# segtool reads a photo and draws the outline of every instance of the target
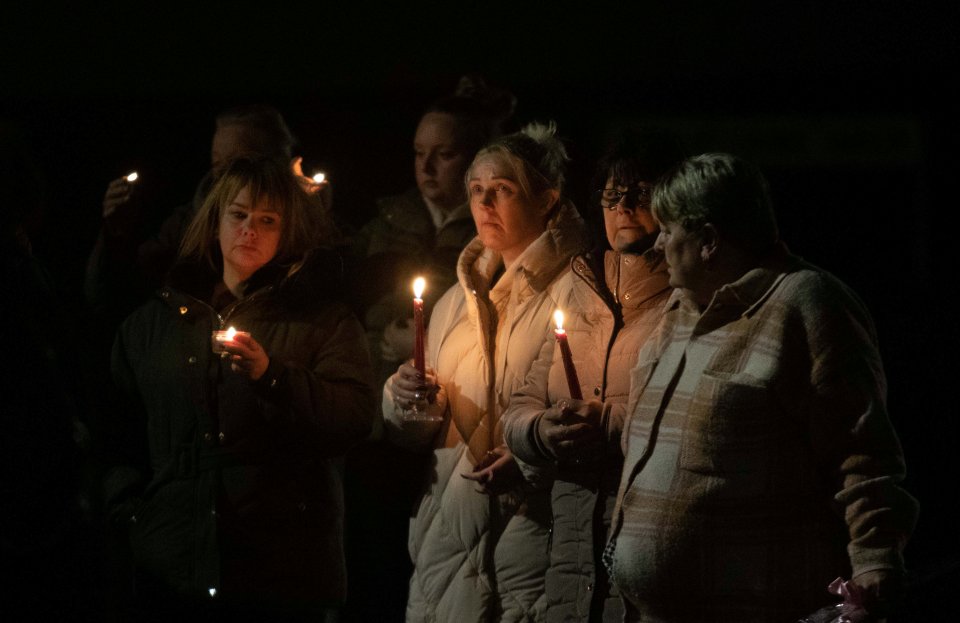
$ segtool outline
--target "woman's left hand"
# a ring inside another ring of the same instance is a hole
[[[223,349],[229,354],[231,361],[231,369],[235,372],[244,375],[252,381],[259,380],[265,373],[269,364],[269,356],[255,339],[247,335],[236,334],[231,341],[223,342]]]
[[[523,481],[523,476],[517,463],[507,445],[502,445],[487,453],[483,460],[479,462],[471,473],[461,474],[463,478],[477,482],[481,485],[480,492],[493,495],[505,493],[519,485]]]

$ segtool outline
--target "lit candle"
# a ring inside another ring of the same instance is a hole
[[[555,336],[560,349],[563,364],[567,380],[570,397],[577,400],[582,400],[583,398],[579,382],[572,358],[572,354],[569,346],[566,333],[563,327],[564,316],[561,310],[555,310],[554,318],[556,323]]]
[[[214,353],[223,354],[225,351],[223,346],[225,342],[233,342],[235,335],[243,335],[249,337],[250,333],[242,331],[238,331],[235,327],[231,326],[225,330],[219,330],[213,331],[212,340],[212,348]]]
[[[313,176],[312,178],[315,184],[322,184],[325,180],[325,173],[321,172],[316,172]]]
[[[126,181],[131,183],[136,181],[139,177],[138,172],[134,171],[125,176]]]
[[[414,294],[413,305],[415,328],[415,341],[414,358],[415,366],[422,379],[425,378],[424,332],[423,305],[422,295],[425,288],[425,279],[421,277],[417,277],[413,283],[413,292]]]

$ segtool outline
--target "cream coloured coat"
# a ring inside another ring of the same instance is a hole
[[[459,283],[446,292],[433,311],[429,329],[427,363],[435,368],[441,389],[432,410],[443,415],[442,423],[405,422],[395,408],[388,382],[384,392],[383,411],[388,438],[408,447],[433,448],[434,462],[423,494],[410,524],[409,547],[415,570],[411,579],[406,621],[443,622],[532,621],[540,616],[544,607],[544,574],[547,567],[550,514],[549,492],[525,486],[495,497],[478,492],[476,484],[460,475],[471,472],[482,453],[503,443],[500,418],[512,393],[520,387],[551,327],[557,279],[569,269],[570,257],[584,245],[582,220],[571,205],[563,205],[544,231],[491,286],[503,259],[476,239],[462,251],[457,268]]]

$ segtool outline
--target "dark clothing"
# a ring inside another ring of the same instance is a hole
[[[0,306],[0,340],[6,364],[0,377],[0,428],[0,498],[4,507],[0,517],[0,570],[3,614],[7,620],[93,620],[101,605],[96,594],[99,566],[91,557],[97,535],[90,520],[85,476],[90,463],[85,450],[88,445],[77,362],[82,338],[43,264],[31,253],[30,244],[22,230],[0,239],[0,269],[4,286],[3,302]]]
[[[163,221],[157,230],[144,237],[133,232],[112,232],[105,222],[87,261],[84,286],[84,296],[90,311],[113,331],[121,320],[143,303],[163,282],[167,272],[175,262],[181,241],[190,223],[205,199],[213,183],[212,175],[208,173],[199,182],[193,198],[174,209]],[[135,206],[127,206],[128,210],[136,210]]]
[[[327,276],[340,273],[338,255],[318,252],[299,272],[268,264],[251,278],[244,297],[218,313],[208,303],[220,278],[199,266],[175,266],[168,285],[124,322],[113,346],[112,377],[125,401],[112,441],[114,465],[106,474],[105,497],[108,512],[118,521],[129,521],[130,541],[136,567],[180,595],[287,610],[309,611],[337,605],[345,598],[346,585],[343,552],[343,499],[339,460],[349,446],[368,435],[375,408],[369,359],[361,326],[344,304],[333,299],[342,287]],[[229,361],[211,353],[211,331],[229,326],[249,332],[271,358],[265,375],[254,383],[231,371]]]
[[[394,320],[412,318],[412,282],[416,276],[423,276],[427,283],[424,299],[427,318],[433,305],[448,288],[457,282],[456,265],[460,252],[476,235],[475,225],[468,206],[460,206],[438,230],[417,188],[400,195],[379,200],[378,215],[363,227],[354,239],[352,252],[358,267],[358,277],[354,282],[356,291],[353,300],[368,332],[371,350],[380,368],[379,388],[405,359],[384,361],[380,356],[380,342],[385,328]]]

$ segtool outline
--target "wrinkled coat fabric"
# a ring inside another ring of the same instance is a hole
[[[549,492],[525,488],[495,497],[478,492],[476,484],[460,476],[471,471],[485,452],[503,442],[499,419],[511,394],[520,386],[551,325],[557,278],[568,269],[570,256],[582,246],[582,222],[572,206],[563,206],[546,231],[492,284],[502,261],[498,254],[484,248],[478,238],[465,247],[458,264],[459,284],[450,289],[437,304],[428,329],[428,364],[436,369],[441,392],[433,409],[445,415],[442,424],[402,421],[387,387],[383,406],[388,438],[410,447],[433,448],[434,466],[411,524],[409,546],[415,569],[410,585],[407,622],[442,622],[535,621],[544,608],[543,579],[547,563],[549,516]]]
[[[618,593],[611,588],[600,558],[608,533],[623,461],[620,440],[629,388],[629,373],[640,349],[658,323],[671,290],[662,256],[654,251],[641,256],[608,251],[602,255],[602,266],[593,255],[577,256],[572,263],[572,269],[558,283],[558,306],[566,316],[564,324],[584,398],[603,402],[602,421],[606,443],[597,459],[579,463],[561,462],[556,465],[556,477],[552,489],[553,532],[545,587],[547,603],[545,622],[621,621],[624,612]],[[537,426],[546,408],[571,395],[555,338],[551,335],[546,338],[540,355],[523,386],[513,397],[504,419],[505,438],[517,457],[533,465],[555,464],[553,457],[536,442]]]

